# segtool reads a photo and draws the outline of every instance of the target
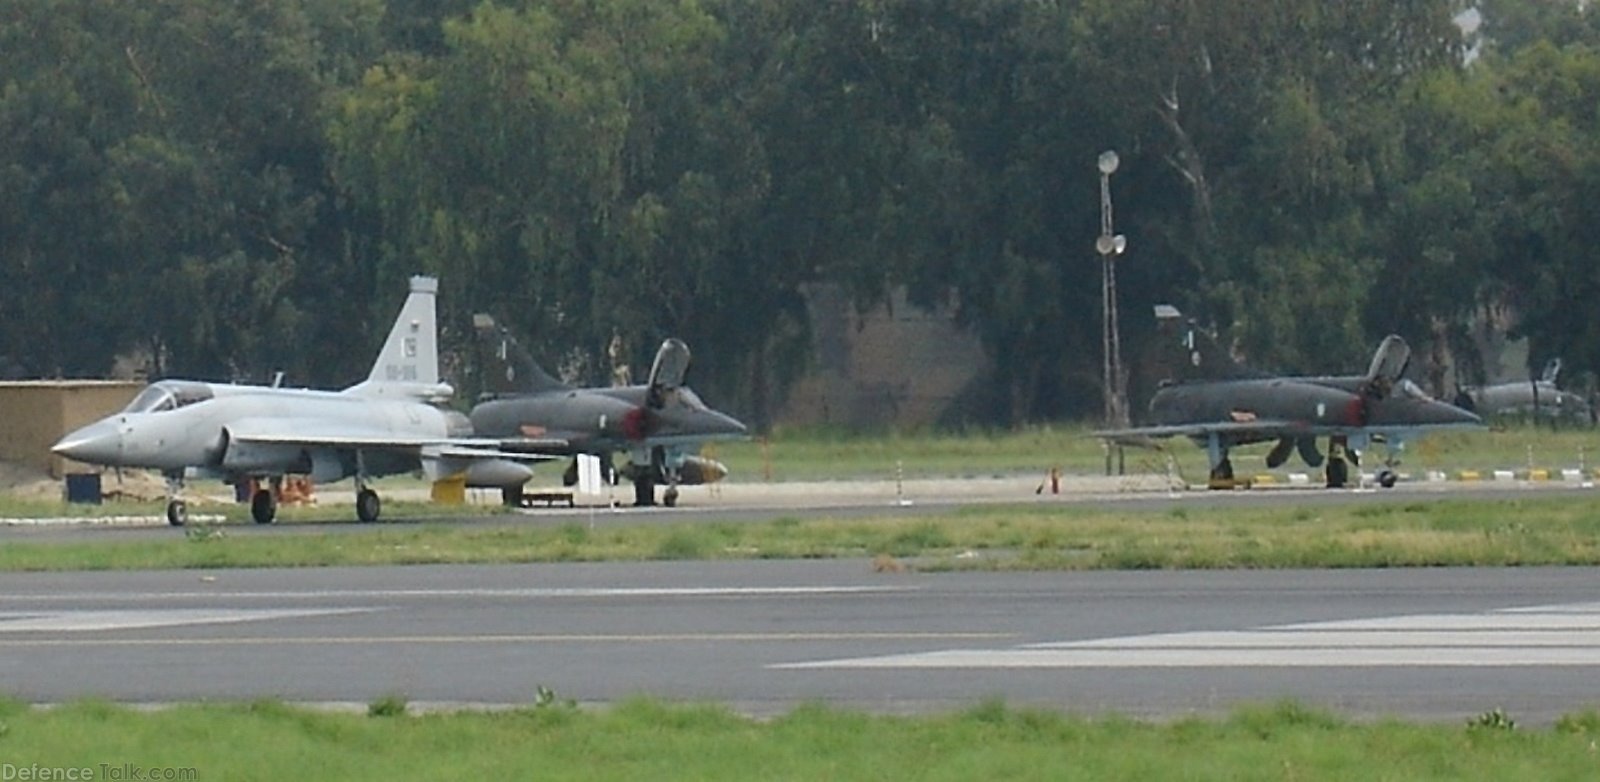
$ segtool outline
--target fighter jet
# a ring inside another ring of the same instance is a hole
[[[279,489],[284,475],[307,475],[319,483],[355,477],[357,517],[364,522],[378,519],[382,503],[368,481],[379,476],[423,470],[431,479],[464,478],[469,486],[519,486],[533,475],[527,462],[539,460],[538,455],[503,453],[470,438],[471,426],[464,415],[435,406],[454,392],[439,378],[435,306],[437,281],[430,277],[412,277],[409,294],[367,379],[340,392],[169,379],[149,384],[124,410],[64,436],[52,449],[57,454],[83,462],[116,467],[161,470],[168,482],[167,520],[178,527],[187,521],[187,504],[182,495],[185,477],[219,477],[232,484],[258,479],[251,500],[251,515],[257,523],[270,523],[275,517]]]
[[[1547,363],[1540,378],[1475,387],[1463,387],[1454,401],[1457,406],[1477,413],[1485,417],[1508,415],[1531,415],[1536,418],[1561,419],[1586,422],[1591,422],[1590,404],[1580,396],[1560,389],[1556,385],[1562,365],[1558,356]]]
[[[1364,376],[1280,377],[1258,372],[1233,361],[1190,322],[1182,333],[1182,344],[1187,351],[1179,377],[1162,384],[1150,401],[1150,426],[1095,432],[1095,436],[1121,444],[1148,444],[1152,440],[1184,435],[1208,450],[1211,487],[1231,487],[1234,477],[1228,449],[1236,446],[1277,440],[1265,461],[1270,468],[1282,465],[1295,450],[1313,468],[1325,465],[1326,486],[1337,489],[1349,483],[1347,460],[1355,463],[1374,441],[1385,443],[1385,463],[1375,476],[1380,485],[1391,488],[1397,480],[1396,468],[1407,440],[1426,430],[1483,427],[1478,415],[1432,398],[1402,375],[1409,360],[1409,348],[1401,337],[1391,334],[1381,342]],[[1330,439],[1326,460],[1316,444],[1319,436]]]
[[[578,388],[560,382],[543,370],[490,316],[478,315],[474,321],[481,339],[503,372],[490,374],[503,380],[500,393],[493,392],[470,411],[475,436],[496,442],[498,449],[574,456],[586,453],[600,457],[606,474],[633,481],[636,506],[654,505],[656,484],[668,484],[661,501],[669,507],[677,503],[679,486],[714,483],[727,475],[725,465],[695,453],[708,441],[747,437],[746,426],[729,415],[708,408],[683,381],[691,359],[685,342],[671,337],[661,344],[644,385]],[[630,462],[618,471],[611,461],[616,452],[628,452]],[[578,482],[576,458],[563,476],[568,486]],[[506,489],[506,502],[516,504],[518,488]]]

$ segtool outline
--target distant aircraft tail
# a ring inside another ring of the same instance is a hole
[[[1155,308],[1162,348],[1159,359],[1165,380],[1173,382],[1206,381],[1260,378],[1267,375],[1240,362],[1216,340],[1215,336],[1202,328],[1191,318],[1186,318],[1175,308],[1168,305],[1160,305]]]
[[[485,393],[494,396],[512,396],[517,394],[562,389],[569,387],[545,371],[511,335],[508,329],[498,325],[490,315],[474,314],[473,319],[484,363],[482,369]]]
[[[410,291],[367,379],[345,391],[366,396],[393,396],[432,399],[448,398],[452,390],[440,380],[436,315],[437,278],[414,275],[410,280]]]
[[[1562,367],[1562,361],[1560,357],[1550,359],[1545,366],[1542,373],[1541,381],[1551,385],[1555,385]]]

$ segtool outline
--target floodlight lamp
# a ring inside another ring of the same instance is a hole
[[[1125,235],[1117,235],[1112,238],[1112,253],[1119,255],[1121,254],[1126,250],[1127,242]]]
[[[1115,151],[1109,150],[1100,154],[1097,164],[1100,172],[1105,175],[1109,175],[1115,172],[1119,165],[1119,158]]]

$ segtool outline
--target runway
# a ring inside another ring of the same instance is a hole
[[[779,713],[808,700],[884,712],[920,712],[968,705],[988,697],[1072,712],[1162,717],[1224,710],[1235,704],[1293,697],[1351,714],[1463,719],[1497,707],[1531,724],[1600,704],[1600,573],[1586,568],[1060,573],[875,573],[866,561],[778,561],[770,562],[492,566],[0,575],[0,690],[34,702],[93,696],[138,702],[276,697],[302,702],[363,704],[388,694],[441,705],[530,703],[541,686],[582,703],[605,703],[635,695],[724,702],[753,715]]]

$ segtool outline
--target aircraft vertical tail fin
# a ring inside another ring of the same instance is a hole
[[[1258,378],[1266,375],[1262,372],[1244,365],[1219,343],[1213,334],[1200,327],[1194,319],[1185,317],[1175,308],[1169,305],[1158,305],[1155,309],[1163,348],[1159,357],[1164,380],[1178,382]]]
[[[1562,367],[1562,360],[1559,356],[1551,359],[1545,366],[1542,373],[1541,381],[1553,385],[1557,382],[1558,377]]]
[[[372,396],[396,396],[430,398],[449,397],[451,389],[440,381],[436,314],[437,278],[414,275],[410,280],[410,291],[366,380],[348,389],[348,393]]]
[[[497,324],[491,316],[479,313],[474,315],[473,319],[483,361],[482,373],[485,393],[494,396],[509,396],[521,393],[533,393],[569,387],[545,371],[533,358],[530,353],[513,338],[508,329]]]

